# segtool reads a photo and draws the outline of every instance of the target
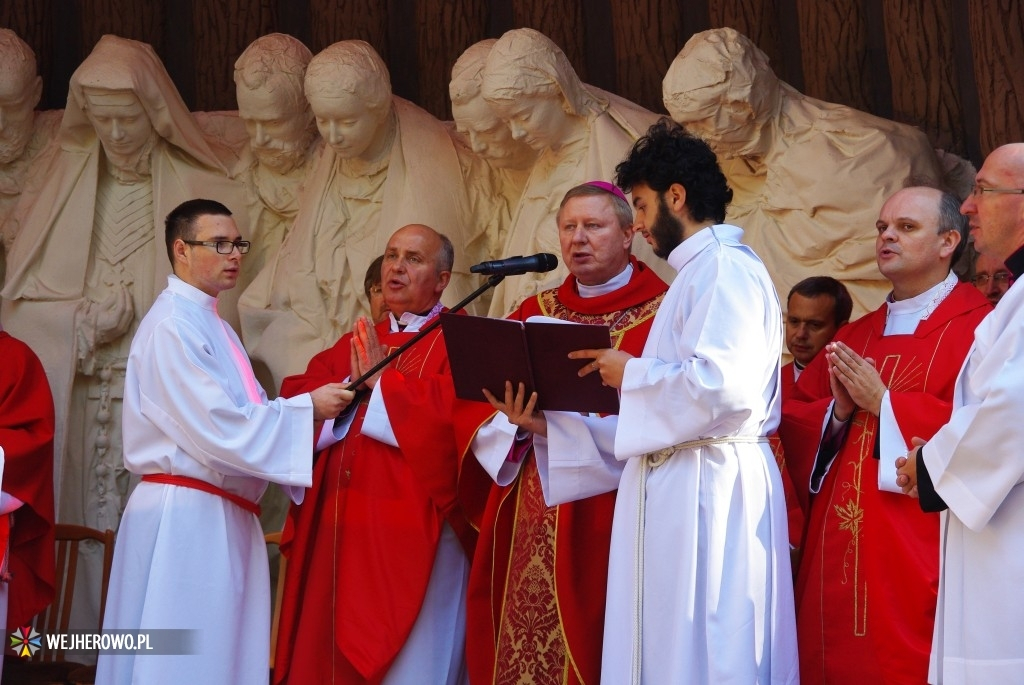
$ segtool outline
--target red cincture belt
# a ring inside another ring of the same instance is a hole
[[[166,474],[147,474],[142,476],[142,481],[173,485],[195,489],[219,496],[250,512],[258,517],[261,511],[259,504],[233,493],[227,491],[205,481],[185,476]]]

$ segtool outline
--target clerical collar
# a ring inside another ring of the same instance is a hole
[[[1015,282],[1021,280],[1022,274],[1024,274],[1024,246],[1021,246],[1004,261],[1005,265],[1012,274]]]
[[[884,334],[888,335],[913,333],[920,321],[927,319],[955,287],[958,282],[956,274],[951,271],[945,279],[931,288],[914,297],[899,301],[893,301],[891,292],[886,300],[887,312]]]
[[[805,366],[794,359],[793,363],[793,367],[794,381],[799,379],[801,374],[805,368]]]
[[[633,268],[631,264],[627,263],[626,268],[620,273],[604,283],[597,285],[585,285],[577,281],[576,283],[579,295],[583,298],[590,298],[602,296],[615,291],[625,286],[630,282],[633,272]]]
[[[439,301],[433,308],[424,314],[417,314],[410,312],[405,312],[398,319],[389,311],[390,327],[391,332],[414,332],[418,330],[431,319],[438,315],[443,308],[443,304]]]

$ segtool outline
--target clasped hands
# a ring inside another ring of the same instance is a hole
[[[882,399],[886,391],[886,387],[875,367],[874,359],[863,358],[842,342],[833,342],[826,346],[825,353],[828,366],[830,387],[835,401],[833,410],[836,420],[847,421],[858,407],[878,416],[880,412]]]
[[[543,436],[547,436],[547,423],[543,412],[536,410],[537,392],[530,393],[530,398],[526,398],[525,385],[521,382],[515,390],[511,381],[506,381],[503,402],[486,389],[481,390],[493,408],[505,414],[510,423],[524,430]],[[569,353],[569,359],[587,359],[592,360],[581,368],[578,374],[581,378],[594,372],[600,372],[603,385],[621,388],[625,365],[633,356],[614,348],[577,350]]]
[[[843,342],[834,342],[826,345],[825,352],[828,365],[830,385],[835,402],[833,411],[837,420],[847,421],[858,406],[878,417],[886,388],[871,358],[862,358]],[[897,474],[896,483],[904,493],[912,497],[917,497],[916,459],[919,448],[925,441],[915,436],[912,440],[914,448],[906,455],[896,459]]]

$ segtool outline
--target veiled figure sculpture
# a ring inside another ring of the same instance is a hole
[[[429,225],[446,234],[459,248],[467,244],[466,232],[472,216],[455,143],[445,125],[418,107],[392,94],[388,70],[373,48],[361,40],[337,42],[313,57],[306,71],[305,91],[326,146],[313,168],[299,202],[299,213],[275,259],[269,261],[240,299],[244,341],[251,356],[268,366],[277,385],[285,376],[301,372],[311,357],[326,348],[351,329],[357,316],[370,313],[362,294],[365,269],[382,251],[396,229],[412,223]],[[451,284],[445,293],[445,304],[452,305],[470,292],[479,278],[470,276],[465,251],[457,250]]]
[[[745,229],[744,239],[766,263],[779,293],[785,294],[804,277],[827,274],[844,282],[855,301],[855,317],[879,306],[890,287],[876,268],[874,223],[884,199],[906,185],[939,186],[943,176],[934,150],[921,130],[846,107],[809,98],[776,77],[765,54],[744,35],[726,27],[696,34],[687,42],[670,67],[663,81],[664,103],[672,118],[709,142],[717,154],[734,194],[726,219]]]
[[[164,245],[164,216],[182,200],[211,196],[241,209],[242,188],[227,178],[233,154],[205,139],[150,45],[109,35],[103,37],[71,77],[68,102],[59,130],[58,146],[42,173],[40,186],[22,194],[12,218],[22,226],[8,258],[8,279],[3,291],[5,328],[34,348],[47,371],[56,406],[55,483],[58,521],[116,530],[132,482],[122,460],[121,412],[125,366],[131,340],[139,321],[166,284],[170,268]],[[99,597],[83,591],[75,601],[76,614],[96,616]],[[99,574],[98,559],[88,557],[85,562],[87,573]]]
[[[486,60],[482,84],[483,98],[510,127],[513,139],[528,145],[538,154],[519,201],[513,211],[510,227],[501,253],[505,256],[560,252],[556,232],[552,231],[559,202],[569,188],[589,180],[613,178],[614,168],[641,134],[658,119],[657,115],[619,97],[582,83],[561,48],[537,30],[525,28],[508,31],[496,42]],[[562,282],[568,272],[563,263],[553,272],[510,277],[497,286],[488,312],[494,317],[507,314],[526,298]],[[633,253],[653,267],[663,278],[671,280],[671,270],[664,261],[655,258],[643,238],[634,239]]]

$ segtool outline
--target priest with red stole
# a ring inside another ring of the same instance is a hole
[[[877,221],[876,253],[879,270],[892,284],[892,291],[881,307],[840,330],[831,344],[807,366],[784,405],[780,434],[786,446],[787,465],[797,487],[809,488],[811,499],[803,556],[797,577],[796,600],[801,682],[806,683],[925,683],[927,675],[939,575],[939,515],[924,512],[896,486],[895,459],[908,451],[913,437],[928,438],[949,418],[956,376],[973,341],[973,329],[991,309],[986,299],[969,284],[959,283],[950,267],[963,250],[967,226],[956,198],[933,188],[912,187],[899,190],[884,203]]]
[[[54,508],[53,463],[54,408],[49,386],[42,365],[29,347],[0,328],[0,418],[0,453],[3,457],[2,480],[0,484],[0,608],[5,609],[7,631],[24,626],[28,620],[51,602],[54,590]]]
[[[312,488],[301,505],[291,506],[281,544],[288,561],[273,682],[300,685],[323,682],[346,684],[413,682],[456,685],[465,682],[465,594],[475,533],[457,504],[460,470],[449,416],[453,395],[444,340],[438,327],[365,382],[365,395],[342,417],[318,426]],[[388,242],[382,268],[382,289],[390,315],[376,326],[361,316],[352,332],[310,360],[306,373],[284,379],[281,395],[290,396],[321,385],[324,380],[356,380],[444,311],[439,298],[450,280],[454,254],[451,241],[430,227],[413,224],[399,229]]]
[[[483,516],[469,581],[467,659],[472,684],[519,682],[575,684],[599,683],[608,559],[615,491],[549,508],[545,501],[548,442],[545,436],[517,430],[497,408],[503,403],[488,393],[492,405],[460,401],[455,417],[462,455],[471,450],[494,481]],[[563,198],[556,217],[562,259],[571,273],[560,286],[528,298],[509,318],[524,320],[532,316],[546,316],[573,322],[609,325],[614,347],[639,355],[667,286],[647,265],[630,256],[634,232],[632,211],[622,191],[609,183],[597,181],[573,187]],[[561,420],[601,423],[603,417],[545,411],[551,423]],[[504,402],[513,404],[511,384]]]

